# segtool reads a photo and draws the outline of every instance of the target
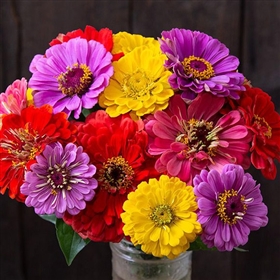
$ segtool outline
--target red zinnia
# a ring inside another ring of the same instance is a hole
[[[247,127],[253,132],[253,139],[251,149],[251,163],[258,169],[260,169],[264,177],[268,179],[275,179],[277,171],[275,166],[274,159],[280,160],[280,115],[275,110],[275,108],[270,96],[259,88],[257,88],[246,86],[246,91],[241,93],[241,97],[238,101],[239,105],[239,109],[243,114],[245,118]]]
[[[0,191],[3,195],[8,188],[10,198],[15,199],[23,203],[26,197],[20,193],[20,186],[22,185],[25,171],[29,169],[30,165],[35,162],[35,157],[44,150],[45,145],[55,141],[66,142],[74,142],[75,140],[76,127],[67,120],[67,115],[64,113],[52,114],[52,106],[46,105],[39,108],[31,106],[22,110],[20,115],[16,114],[11,114],[7,115],[3,118],[2,127],[0,131],[0,157],[1,161],[0,178]]]
[[[113,43],[113,35],[112,31],[108,28],[103,28],[98,31],[93,27],[89,25],[87,25],[84,30],[79,29],[69,32],[65,34],[60,33],[56,38],[52,40],[49,44],[51,46],[65,42],[67,42],[71,39],[78,37],[86,39],[88,41],[93,40],[102,43],[107,51],[110,52],[112,51]],[[118,60],[122,55],[123,57],[123,53],[119,53],[121,54],[114,54],[113,57],[112,61]]]
[[[87,203],[87,207],[77,215],[73,216],[67,213],[64,215],[64,221],[72,226],[74,230],[80,234],[83,238],[89,238],[94,241],[117,242],[123,238],[123,224],[119,215],[123,212],[122,206],[127,197],[128,193],[135,190],[137,185],[142,181],[147,180],[151,177],[157,177],[158,175],[153,166],[155,162],[153,158],[149,157],[146,153],[148,138],[146,133],[143,129],[144,126],[142,121],[134,122],[127,114],[116,118],[110,118],[105,111],[97,111],[88,116],[85,122],[79,125],[78,130],[77,141],[84,147],[84,151],[90,156],[92,162],[97,168],[96,177],[99,183],[99,187],[93,200]]]

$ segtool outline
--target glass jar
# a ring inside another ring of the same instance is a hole
[[[157,258],[146,254],[137,248],[130,242],[123,239],[120,243],[110,243],[110,247],[112,252],[112,280],[140,280],[145,279],[154,280],[158,279],[163,280],[191,280],[192,251],[186,251],[176,258],[172,260],[167,258]]]

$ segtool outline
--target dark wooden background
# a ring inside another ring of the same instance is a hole
[[[242,71],[253,84],[271,94],[279,113],[280,109],[280,0],[223,0],[216,1],[178,0],[77,0],[73,1],[59,0],[1,0],[0,88],[1,92],[16,79],[23,77],[30,78],[29,63],[35,54],[44,52],[50,40],[61,32],[65,33],[78,28],[84,28],[86,24],[93,25],[98,29],[108,26],[115,33],[123,31],[156,37],[160,36],[161,30],[169,30],[174,27],[203,31],[219,39],[228,46],[232,53],[240,58]],[[75,280],[104,280],[111,279],[111,254],[108,244],[91,243],[81,252],[69,268],[66,264],[57,242],[53,225],[37,217],[32,209],[10,199],[5,195],[0,197],[0,280]],[[193,256],[193,280],[275,280],[280,279],[280,213],[279,209],[280,175],[273,182],[262,179],[258,172],[254,172],[254,177],[261,183],[264,200],[269,208],[269,225],[256,232],[251,233],[249,242],[246,247],[249,253],[231,252],[224,253],[214,252],[195,252]]]

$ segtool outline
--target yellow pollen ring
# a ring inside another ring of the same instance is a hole
[[[51,194],[55,196],[56,194],[57,196],[57,191],[55,189],[51,189]]]
[[[14,161],[12,161],[12,166],[15,168],[24,168],[25,167],[27,162],[25,161],[18,162]]]
[[[187,58],[184,58],[183,62],[182,60],[182,64],[187,75],[188,74],[192,74],[193,78],[201,80],[206,80],[214,76],[215,74],[213,67],[211,63],[204,59],[199,57],[194,57],[196,56],[192,55]],[[206,68],[202,71],[198,70],[191,65],[194,63],[199,63],[199,64],[204,66]]]
[[[130,75],[126,75],[123,81],[122,86],[122,90],[125,94],[127,98],[128,97],[137,100],[138,98],[146,95],[149,94],[154,86],[154,84],[151,78],[147,76],[147,74],[143,71],[139,69],[136,72]]]
[[[33,130],[26,128],[20,128],[18,129],[9,129],[9,133],[13,140],[5,139],[1,142],[0,146],[6,150],[9,155],[8,157],[11,161],[14,168],[21,168],[25,167],[28,162],[29,161],[34,159],[41,148],[40,142],[42,139],[35,130]],[[29,126],[27,122],[26,127]]]
[[[76,94],[83,94],[88,88],[91,84],[93,80],[93,75],[89,67],[85,64],[74,63],[72,67],[67,66],[67,71],[63,73],[60,74],[57,78],[57,80],[59,84],[59,90],[64,94],[70,96],[72,96]],[[67,85],[67,84],[69,80],[68,76],[75,71],[77,69],[81,69],[83,72],[82,76],[80,77],[79,82],[74,85]]]
[[[30,160],[34,159],[39,150],[37,147],[33,147],[30,149],[30,153],[28,159]]]
[[[242,194],[240,198],[240,199],[243,205],[243,211],[240,213],[232,213],[233,215],[233,217],[229,217],[226,212],[226,204],[229,198],[233,197],[238,195],[238,192],[236,190],[230,189],[232,190],[227,190],[223,193],[219,194],[217,206],[217,213],[220,218],[224,223],[229,223],[227,224],[232,225],[236,224],[237,220],[241,218],[245,215],[247,209],[247,205],[244,203],[245,199],[245,198]]]
[[[152,209],[151,210],[150,219],[154,222],[156,226],[160,227],[171,224],[174,220],[175,217],[174,216],[173,209],[168,205],[158,205]]]
[[[113,157],[108,159],[107,162],[103,163],[103,167],[99,170],[99,176],[98,181],[102,183],[102,187],[106,190],[110,192],[114,192],[118,190],[122,190],[123,191],[128,188],[131,187],[134,179],[134,174],[135,176],[133,169],[125,159],[121,156],[116,156],[118,157]]]
[[[213,122],[209,122],[204,120],[198,120],[193,118],[185,122],[184,120],[180,122],[180,126],[182,127],[183,133],[180,132],[175,139],[175,141],[185,144],[187,146],[185,150],[185,156],[188,158],[191,153],[196,153],[200,151],[206,152],[209,156],[214,157],[217,152],[217,146],[218,136],[213,126]]]
[[[263,133],[267,138],[271,138],[272,134],[272,129],[267,122],[263,117],[259,117],[258,115],[254,115],[254,119],[255,125],[256,123],[258,127],[265,127],[266,129],[267,130]]]

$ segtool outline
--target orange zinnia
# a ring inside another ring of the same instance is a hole
[[[22,110],[20,115],[16,114],[11,114],[7,115],[3,118],[2,125],[0,132],[0,157],[1,161],[0,178],[0,191],[3,195],[8,188],[10,198],[15,199],[23,203],[26,197],[20,193],[20,187],[23,182],[25,171],[29,169],[31,164],[36,161],[35,157],[41,153],[46,145],[52,142],[58,141],[63,143],[76,141],[74,135],[76,131],[76,127],[67,120],[67,115],[64,113],[52,114],[52,107],[48,105],[45,105],[39,108],[31,106]]]

